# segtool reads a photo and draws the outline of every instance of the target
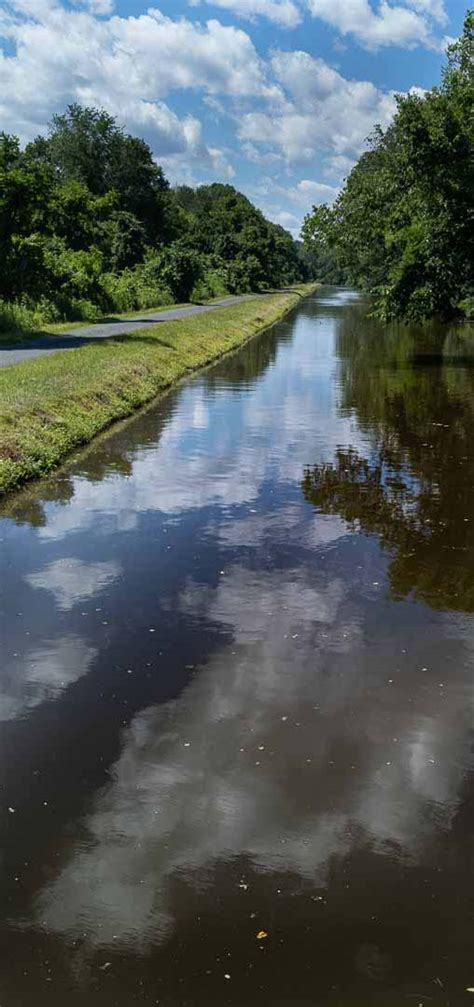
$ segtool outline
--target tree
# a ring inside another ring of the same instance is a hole
[[[133,214],[142,222],[151,241],[166,240],[166,220],[168,183],[161,168],[155,163],[151,150],[143,140],[126,134],[117,124],[115,118],[103,110],[71,104],[63,115],[53,116],[48,138],[39,137],[26,148],[26,157],[32,161],[46,162],[52,166],[58,178],[64,183],[74,181],[83,184],[93,195],[102,196],[111,191],[116,192],[120,209]]]
[[[101,311],[143,309],[193,297],[203,298],[233,292],[258,290],[270,285],[292,282],[306,275],[291,235],[272,223],[232,186],[217,184],[197,188],[181,187],[172,192],[147,143],[126,133],[105,110],[70,105],[63,115],[54,116],[47,136],[37,138],[22,151],[17,137],[0,134],[0,297],[20,304],[22,312],[33,312],[30,328],[39,322],[74,317],[94,319]],[[16,314],[9,309],[4,316],[8,320]]]
[[[385,132],[378,126],[371,139],[371,147],[355,165],[334,205],[315,208],[305,221],[304,234],[307,246],[332,255],[351,281],[372,292],[377,313],[383,317],[425,318],[437,315],[450,316],[463,309],[473,296],[474,226],[473,198],[474,14],[467,14],[462,38],[448,49],[448,63],[439,86],[426,93],[398,96],[395,120]]]
[[[249,290],[295,282],[304,276],[304,271],[292,236],[281,227],[270,222],[245,196],[230,185],[215,183],[192,190],[186,186],[179,187],[173,191],[174,200],[190,215],[190,228],[187,240],[200,252],[208,256],[211,268],[218,268],[227,263],[231,290]]]
[[[19,251],[19,243],[22,238],[34,231],[45,227],[47,208],[53,184],[53,177],[51,172],[46,166],[26,163],[23,158],[18,138],[0,132],[0,296],[11,299],[17,297],[21,292],[26,275],[27,263]]]

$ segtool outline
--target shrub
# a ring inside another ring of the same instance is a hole
[[[18,333],[31,331],[36,327],[33,312],[26,307],[18,303],[9,303],[4,301],[0,301],[0,333]]]
[[[227,272],[224,268],[218,269],[210,269],[204,272],[203,276],[195,283],[190,296],[191,301],[199,301],[206,300],[217,297],[224,297],[229,292]]]
[[[474,319],[474,293],[464,298],[458,305],[459,310],[463,313],[466,318],[470,319]]]
[[[173,296],[168,288],[151,277],[145,266],[141,264],[133,268],[124,270],[121,274],[105,273],[102,278],[102,284],[111,309],[118,312],[127,312],[169,304],[173,302]]]
[[[203,257],[197,252],[183,243],[177,241],[155,253],[145,260],[144,266],[145,270],[159,285],[163,285],[169,289],[175,301],[180,302],[189,300],[193,289],[203,273]]]

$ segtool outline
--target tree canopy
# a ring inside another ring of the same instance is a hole
[[[317,254],[332,258],[350,281],[372,293],[378,315],[385,318],[400,317],[416,319],[474,312],[474,209],[473,120],[474,100],[474,14],[471,10],[466,16],[463,34],[447,51],[447,63],[440,85],[424,93],[412,93],[397,97],[397,114],[386,131],[377,126],[370,140],[370,149],[364,153],[350,174],[341,193],[333,205],[316,207],[306,218],[303,231],[307,246]]]
[[[163,303],[284,285],[306,278],[311,273],[290,233],[267,220],[246,197],[229,185],[214,184],[193,189],[186,186],[172,188],[145,141],[127,134],[106,111],[72,104],[63,115],[54,116],[47,135],[38,137],[22,149],[16,137],[0,133],[0,298],[33,313],[38,320],[96,317],[103,312],[144,308]]]

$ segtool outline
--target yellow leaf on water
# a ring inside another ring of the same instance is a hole
[[[256,937],[259,941],[268,937],[268,933],[264,930],[260,930],[256,935]]]

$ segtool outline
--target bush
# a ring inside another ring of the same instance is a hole
[[[145,265],[141,264],[133,268],[124,270],[121,274],[105,273],[102,278],[102,286],[110,305],[110,309],[117,312],[127,312],[169,304],[173,302],[173,296],[168,288],[151,277]]]
[[[189,248],[183,243],[176,241],[145,260],[144,267],[146,271],[159,285],[163,285],[170,290],[173,298],[177,302],[188,301],[196,284],[202,277],[204,264],[203,257],[193,249]]]
[[[27,306],[32,309],[36,327],[45,324],[60,322],[62,320],[60,311],[55,303],[46,297],[42,296],[37,303],[32,302]]]
[[[45,280],[48,290],[48,297],[57,307],[64,318],[69,318],[76,309],[77,314],[72,317],[82,317],[81,313],[86,303],[96,306],[100,314],[108,309],[108,305],[101,282],[103,260],[100,251],[93,247],[89,250],[72,251],[64,246],[63,242],[58,239],[53,239],[46,244],[44,256]]]
[[[471,294],[458,303],[458,307],[459,309],[467,319],[474,319],[474,294]]]
[[[0,301],[0,333],[19,333],[32,331],[36,326],[33,312],[24,306],[18,303],[9,303],[4,301]]]
[[[72,321],[88,321],[92,322],[97,321],[103,316],[103,311],[94,303],[84,298],[73,298],[70,303],[70,309],[69,316]]]
[[[223,297],[229,293],[227,271],[221,268],[205,271],[201,279],[196,282],[192,290],[190,298],[192,302],[207,300],[214,298]]]
[[[257,291],[265,285],[261,265],[256,256],[252,255],[237,258],[230,263],[228,267],[228,285],[231,293],[249,293],[253,291]]]

